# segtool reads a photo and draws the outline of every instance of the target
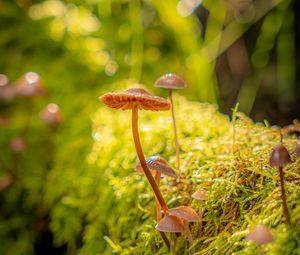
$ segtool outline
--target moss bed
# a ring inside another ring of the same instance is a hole
[[[200,187],[208,190],[208,199],[205,203],[202,233],[198,237],[198,224],[190,224],[194,234],[196,254],[258,254],[257,246],[243,239],[257,224],[264,224],[271,228],[275,241],[263,247],[265,254],[300,254],[300,160],[292,157],[293,163],[285,168],[287,200],[292,226],[286,226],[282,212],[278,169],[269,166],[269,160],[272,149],[280,142],[279,127],[271,127],[266,123],[256,123],[240,112],[234,112],[232,119],[218,112],[217,107],[213,105],[187,101],[185,98],[175,95],[175,108],[178,124],[180,149],[181,149],[182,178],[177,182],[168,178],[163,178],[161,188],[164,197],[171,208],[181,205],[189,205],[198,211],[199,203],[191,198],[191,194]],[[96,178],[86,182],[86,189],[93,193],[94,199],[84,210],[88,213],[84,233],[84,243],[80,253],[88,254],[102,237],[108,244],[103,254],[168,254],[158,232],[154,229],[156,221],[154,196],[145,177],[138,174],[133,170],[137,160],[131,133],[131,113],[127,111],[112,110],[100,105],[99,109],[93,116],[93,136],[95,141],[87,159],[89,166],[95,166],[89,176]],[[175,168],[176,163],[170,112],[149,112],[141,111],[139,123],[142,146],[146,156],[161,155]],[[186,235],[181,235],[177,240],[177,254],[190,254]],[[283,142],[292,156],[297,140],[295,134],[284,134]]]

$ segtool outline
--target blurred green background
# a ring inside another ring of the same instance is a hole
[[[167,92],[153,88],[154,81],[166,72],[173,72],[183,76],[189,87],[179,92],[189,99],[217,104],[221,112],[230,114],[237,101],[240,105],[240,110],[259,121],[266,119],[272,124],[286,125],[300,115],[299,62],[299,52],[300,6],[299,1],[279,0],[254,1],[248,0],[199,1],[195,0],[151,0],[102,0],[68,1],[52,0],[42,1],[20,0],[0,0],[0,80],[0,254],[45,254],[45,246],[50,251],[63,252],[66,248],[66,240],[55,240],[58,247],[53,247],[52,232],[60,228],[59,224],[48,226],[52,215],[69,214],[73,212],[53,210],[49,214],[49,209],[58,203],[61,191],[67,187],[47,187],[49,192],[45,194],[45,183],[54,184],[48,180],[61,173],[56,169],[77,170],[77,177],[69,176],[69,184],[76,190],[76,179],[84,176],[87,169],[85,159],[91,149],[92,143],[91,117],[99,106],[98,96],[108,91],[121,90],[138,83],[162,96],[166,96]],[[75,217],[68,223],[74,230],[64,234],[72,240],[67,247],[78,247],[82,241],[78,236],[81,230],[80,220]],[[33,83],[39,90],[26,93],[22,90]],[[44,112],[50,110],[50,117]]]

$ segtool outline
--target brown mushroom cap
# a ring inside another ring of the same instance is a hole
[[[270,229],[267,227],[263,225],[258,225],[249,235],[245,237],[245,240],[250,241],[258,245],[262,245],[274,241],[274,237]]]
[[[168,73],[162,76],[156,81],[154,86],[157,87],[165,88],[170,89],[181,89],[186,88],[187,85],[186,84],[184,80],[180,77],[179,76],[172,73]]]
[[[158,171],[165,175],[175,178],[179,177],[178,176],[174,170],[168,163],[166,160],[159,156],[152,156],[145,159],[148,166],[150,170],[152,175],[154,175],[156,171]],[[135,170],[139,173],[144,174],[144,172],[140,162],[138,162],[135,167]]]
[[[160,97],[152,95],[145,90],[141,88],[131,88],[122,93],[112,93],[110,92],[98,98],[107,106],[116,109],[127,110],[132,109],[134,105],[138,104],[138,109],[140,110],[145,109],[143,110],[161,111],[170,110],[170,103],[166,100]]]
[[[207,191],[205,189],[201,188],[199,189],[192,194],[192,198],[202,201],[208,200],[206,199],[208,198]]]
[[[294,154],[295,157],[300,157],[300,141],[298,141],[295,147]]]
[[[183,220],[178,217],[174,215],[169,215],[165,217],[156,225],[155,229],[161,232],[185,232]]]
[[[169,213],[172,215],[174,215],[183,219],[189,222],[200,222],[201,220],[199,216],[196,212],[195,210],[188,206],[180,206],[175,208],[169,209]]]
[[[273,149],[270,160],[270,166],[275,167],[283,167],[287,165],[292,163],[289,153],[286,148],[282,145],[278,145]]]

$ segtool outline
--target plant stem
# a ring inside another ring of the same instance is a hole
[[[184,220],[184,225],[185,231],[187,235],[189,241],[190,247],[193,245],[193,237],[189,228],[189,224],[188,221]],[[194,248],[192,248],[191,251],[192,254],[196,253],[195,252]]]
[[[280,177],[281,193],[282,202],[283,210],[284,215],[286,219],[286,221],[290,226],[290,219],[289,215],[288,210],[286,199],[284,183],[284,177],[283,168],[281,167],[279,167]]]
[[[180,177],[180,155],[178,139],[177,132],[176,122],[175,118],[174,107],[172,95],[172,89],[169,89],[169,97],[171,104],[172,120],[173,124],[174,136],[175,145],[176,153],[177,163],[177,167],[179,175]]]
[[[168,208],[164,199],[149,169],[145,160],[144,153],[143,153],[139,137],[138,128],[138,105],[135,105],[132,110],[132,129],[134,141],[139,160],[146,176],[150,184],[161,207],[165,214],[166,215],[168,215]]]

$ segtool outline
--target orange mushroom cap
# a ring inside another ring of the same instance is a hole
[[[249,235],[245,237],[245,240],[250,241],[258,245],[262,245],[274,241],[274,237],[270,229],[267,227],[263,225],[258,225]]]
[[[174,170],[168,163],[165,159],[160,156],[152,156],[145,159],[150,171],[151,171],[152,175],[154,175],[156,170],[157,171],[158,171],[165,175],[175,178],[179,177],[178,176]],[[144,172],[140,162],[138,162],[135,167],[135,170],[139,173],[144,174]]]
[[[163,98],[156,96],[152,95],[142,88],[131,88],[122,93],[114,93],[110,92],[98,98],[106,105],[111,108],[119,109],[124,110],[129,110],[133,108],[137,104],[139,110],[145,109],[143,110],[161,111],[165,111],[170,109],[170,103]]]
[[[174,215],[169,215],[165,217],[156,225],[155,229],[161,232],[185,232],[183,220],[178,217]]]
[[[270,160],[270,166],[275,167],[283,167],[287,165],[292,163],[289,153],[286,148],[282,145],[278,145],[273,149]]]
[[[196,212],[195,210],[188,206],[180,206],[175,208],[169,209],[169,213],[172,215],[174,215],[183,219],[189,222],[200,222],[201,220],[199,216]]]
[[[185,82],[182,78],[175,74],[171,73],[168,73],[162,76],[156,81],[154,86],[157,87],[165,88],[170,89],[182,89],[186,87],[187,86]]]
[[[207,192],[205,189],[201,188],[199,189],[192,194],[192,197],[195,199],[202,201],[207,200],[208,197]]]

